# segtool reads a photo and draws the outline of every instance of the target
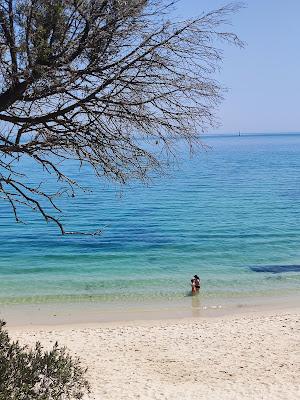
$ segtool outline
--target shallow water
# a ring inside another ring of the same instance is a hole
[[[94,193],[80,193],[76,200],[60,199],[60,205],[65,211],[63,219],[68,229],[89,230],[105,227],[101,237],[60,236],[56,226],[46,224],[28,210],[21,214],[27,225],[16,224],[7,205],[1,204],[0,246],[0,303],[75,302],[88,301],[123,302],[180,299],[188,295],[190,276],[196,273],[202,278],[202,299],[255,297],[296,294],[300,288],[300,135],[278,135],[225,136],[206,137],[205,141],[210,147],[191,158],[180,142],[181,158],[166,177],[154,177],[148,188],[136,183],[120,191],[106,182],[94,180],[88,169],[81,176],[75,166],[69,166],[68,172]],[[38,182],[41,174],[28,163],[24,165],[30,173],[30,180]],[[53,186],[54,182],[48,180],[48,186]]]

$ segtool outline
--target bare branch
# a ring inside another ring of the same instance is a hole
[[[223,30],[230,16],[241,7],[242,3],[231,3],[219,9],[182,22],[168,20],[168,11],[177,1],[141,0],[7,0],[0,8],[0,197],[11,205],[15,218],[19,222],[18,207],[26,205],[41,214],[46,222],[55,222],[63,235],[67,233],[54,212],[60,212],[54,201],[58,195],[74,195],[78,184],[63,173],[61,163],[75,160],[92,168],[96,176],[108,178],[123,184],[132,179],[146,180],[149,172],[162,169],[161,151],[173,155],[177,139],[182,138],[191,146],[197,142],[200,132],[217,123],[215,116],[216,108],[222,99],[223,87],[213,78],[222,60],[222,51],[219,47],[224,41],[242,47],[242,43],[235,34]],[[26,176],[20,175],[18,165],[28,157],[47,173],[56,177],[58,182],[65,185],[54,194],[47,194],[40,185],[35,187],[29,184]],[[55,214],[48,213],[42,204],[44,198]],[[155,139],[151,151],[147,142]]]

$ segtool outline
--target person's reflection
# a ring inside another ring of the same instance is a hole
[[[191,296],[192,300],[192,316],[195,317],[200,317],[201,311],[201,305],[199,293],[196,293]]]

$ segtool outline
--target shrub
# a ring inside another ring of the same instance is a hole
[[[33,349],[29,349],[28,346],[22,346],[17,342],[13,342],[9,337],[7,331],[3,329],[5,322],[0,320],[0,400],[58,400],[81,399],[85,393],[89,391],[89,384],[85,377],[86,370],[81,367],[79,359],[71,357],[65,348],[59,348],[57,342],[50,351],[45,351],[38,341]]]

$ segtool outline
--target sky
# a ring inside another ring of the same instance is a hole
[[[225,47],[223,68],[216,78],[230,90],[225,95],[225,99],[219,109],[217,115],[221,124],[220,128],[210,131],[227,133],[240,131],[247,133],[300,132],[300,0],[249,0],[243,3],[247,6],[232,17],[232,26],[227,28],[236,33],[242,41],[246,42],[246,46],[243,50],[233,47]],[[181,0],[177,6],[176,14],[181,17],[188,17],[199,15],[204,11],[215,9],[229,2],[217,0]]]

